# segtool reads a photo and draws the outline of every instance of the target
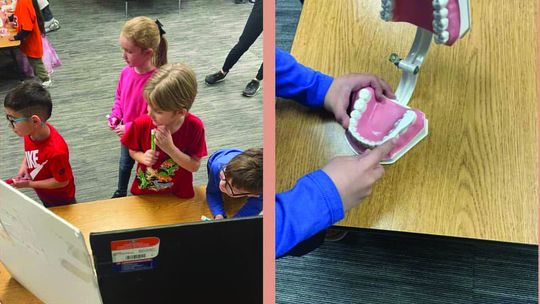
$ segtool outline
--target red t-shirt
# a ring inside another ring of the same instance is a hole
[[[150,168],[140,164],[137,165],[137,174],[131,189],[131,193],[135,195],[159,193],[172,193],[181,198],[190,198],[194,196],[193,183],[193,174],[177,164],[156,145],[156,151],[160,152],[156,163]],[[192,157],[199,158],[207,157],[204,128],[202,121],[197,117],[191,113],[187,112],[183,123],[179,130],[172,134],[172,138],[174,145],[184,153]],[[120,141],[131,150],[144,152],[151,149],[151,130],[156,128],[151,119],[148,115],[143,115],[135,120]]]
[[[47,123],[51,133],[47,139],[39,141],[34,141],[28,136],[24,137],[24,147],[28,171],[33,181],[38,181],[48,179],[52,177],[59,182],[69,181],[68,185],[62,188],[52,189],[34,189],[39,198],[43,201],[46,207],[65,205],[75,200],[75,188],[74,179],[69,161],[69,153],[67,144],[62,137],[53,126]]]
[[[21,42],[20,48],[22,53],[31,58],[43,58],[43,48],[41,34],[38,23],[38,20],[31,0],[18,0],[14,12],[18,24],[17,31],[18,32],[22,31],[20,30],[31,31]]]

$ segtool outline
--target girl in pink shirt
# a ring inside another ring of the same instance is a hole
[[[158,20],[154,21],[147,17],[135,17],[124,24],[118,41],[123,51],[123,58],[127,64],[122,70],[119,79],[113,107],[108,119],[109,127],[121,138],[136,118],[147,113],[147,104],[142,93],[147,80],[153,75],[157,68],[167,63],[167,41],[163,36],[164,32]],[[127,195],[127,188],[134,162],[130,156],[128,148],[121,144],[121,153],[119,163],[119,173],[117,189],[112,197],[122,197]]]

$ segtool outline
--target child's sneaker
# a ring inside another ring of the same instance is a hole
[[[205,82],[210,85],[223,81],[226,76],[226,74],[224,74],[220,71],[217,72],[213,74],[205,76]]]
[[[260,81],[254,79],[250,81],[245,88],[242,94],[243,96],[250,97],[254,96],[259,90],[260,88]]]
[[[60,28],[59,21],[53,17],[50,21],[46,21],[44,25],[45,25],[45,32],[48,33],[59,29]]]

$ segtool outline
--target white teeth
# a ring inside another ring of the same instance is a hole
[[[448,4],[448,0],[434,0],[432,3],[434,8],[437,9],[446,8],[447,4]]]
[[[438,19],[433,20],[432,24],[435,31],[437,33],[441,32],[447,29],[448,27],[448,22],[449,24],[448,18],[442,18],[444,19],[436,20]]]
[[[394,2],[393,0],[382,0],[381,4],[381,8],[380,15],[382,19],[386,21],[390,21],[392,19],[393,15],[392,10],[393,12]]]
[[[433,14],[435,19],[438,19],[447,18],[448,14],[448,9],[444,8],[443,9],[437,10],[435,10]]]
[[[367,89],[363,89],[359,91],[358,99],[362,99],[366,101],[367,101],[371,98],[371,94],[369,90]]]
[[[448,31],[444,31],[440,33],[439,32],[437,36],[438,40],[442,42],[442,43],[446,43],[448,41],[449,37],[449,33]]]
[[[358,110],[360,112],[364,112],[364,111],[366,107],[366,101],[365,101],[362,99],[358,99],[354,104],[354,110]]]
[[[351,115],[351,119],[352,118],[356,120],[359,118],[361,113],[357,110],[353,110],[355,111],[352,111]]]

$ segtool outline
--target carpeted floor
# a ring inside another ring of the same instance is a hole
[[[534,246],[403,233],[371,230],[349,230],[347,236],[339,242],[327,242],[313,252],[300,257],[289,256],[276,260],[276,303],[283,304],[353,304],[522,304],[537,303],[538,269],[538,247]],[[290,51],[301,10],[301,3],[297,0],[276,0],[276,46]]]
[[[122,25],[126,21],[124,1],[89,0],[83,2],[75,0],[53,0],[50,5],[53,15],[60,21],[61,29],[47,35],[54,46],[63,64],[52,73],[53,85],[50,89],[54,106],[51,121],[68,142],[77,191],[76,195],[78,202],[84,202],[110,198],[116,188],[120,147],[118,137],[108,129],[105,116],[109,113],[113,103],[116,86],[120,70],[125,64],[122,58],[118,38]],[[186,62],[196,71],[199,91],[191,112],[200,117],[205,125],[207,146],[209,154],[220,148],[229,147],[249,148],[262,146],[262,90],[252,98],[242,97],[241,93],[245,86],[256,74],[262,60],[262,35],[242,57],[227,76],[226,80],[214,86],[204,84],[205,75],[219,71],[229,51],[238,40],[252,7],[251,3],[235,4],[233,0],[184,0],[179,13],[177,1],[129,1],[129,18],[140,15],[158,18],[163,24],[169,44],[168,62]],[[6,121],[0,129],[0,178],[5,179],[14,176],[17,172],[23,156],[22,140],[11,131]],[[3,100],[7,91],[18,83],[9,57],[2,55],[0,59],[0,99]],[[207,184],[205,157],[199,171],[194,174],[194,185]],[[36,198],[32,190],[25,189],[24,192]]]

